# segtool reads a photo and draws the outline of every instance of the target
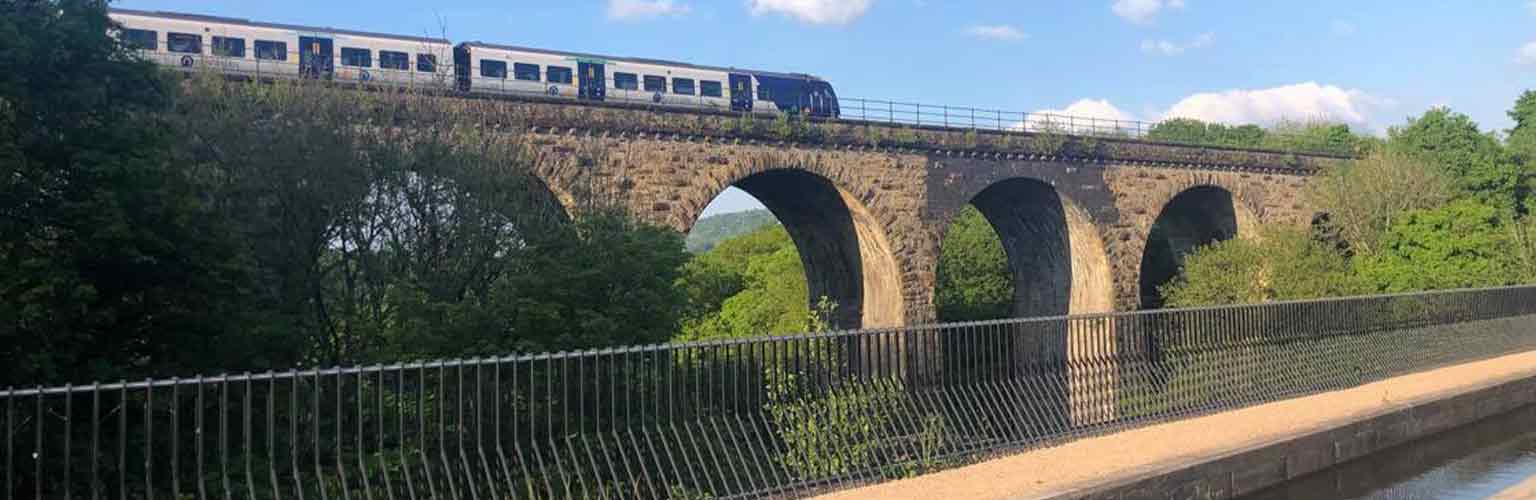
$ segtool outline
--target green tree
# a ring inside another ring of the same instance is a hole
[[[0,351],[10,362],[0,369],[0,385],[144,376],[178,370],[210,370],[223,363],[246,366],[291,362],[295,350],[283,347],[280,339],[255,337],[244,303],[252,283],[247,262],[218,211],[208,203],[205,177],[167,158],[165,152],[172,138],[160,116],[173,99],[161,72],[107,35],[112,26],[103,2],[86,0],[28,1],[0,1],[0,64],[17,69],[0,75],[0,237]]]
[[[685,295],[673,285],[686,258],[679,234],[629,220],[624,214],[596,204],[583,208],[581,217],[568,222],[560,205],[533,173],[535,161],[515,134],[494,133],[480,118],[431,95],[358,92],[302,82],[240,83],[209,76],[191,80],[176,112],[177,161],[202,169],[221,182],[216,196],[241,232],[263,277],[258,306],[271,312],[270,328],[307,340],[309,361],[320,364],[589,348],[665,341],[677,331]]]
[[[707,251],[723,240],[746,234],[766,225],[778,224],[777,220],[771,212],[765,209],[720,214],[702,218],[691,229],[685,240],[689,251],[696,254]]]
[[[783,226],[773,225],[722,242],[711,250],[697,256],[684,267],[684,273],[677,283],[689,298],[688,315],[679,340],[698,340],[806,332],[811,314],[804,270],[796,247]]]
[[[1398,152],[1418,156],[1442,168],[1451,178],[1454,186],[1462,192],[1503,210],[1512,212],[1524,210],[1523,185],[1528,175],[1524,168],[1511,157],[1493,135],[1481,132],[1477,124],[1465,115],[1442,107],[1432,109],[1404,125],[1390,128],[1388,146]]]
[[[1332,246],[1314,238],[1306,231],[1296,228],[1272,226],[1262,228],[1258,237],[1232,239],[1199,248],[1186,257],[1181,274],[1160,290],[1170,306],[1183,307],[1257,303],[1281,300],[1296,300],[1358,294],[1366,290],[1364,284],[1351,270],[1349,261]]]
[[[598,214],[581,217],[561,230],[531,238],[527,251],[509,261],[506,270],[483,290],[453,301],[426,296],[421,288],[407,288],[409,294],[396,307],[405,309],[393,317],[401,326],[389,330],[391,348],[374,356],[387,359],[503,354],[510,352],[546,352],[666,342],[678,331],[684,296],[673,284],[686,257],[680,235],[669,229],[636,223],[620,215]]]
[[[1283,121],[1273,126],[1264,137],[1262,147],[1269,149],[1303,151],[1353,156],[1371,153],[1375,146],[1374,142],[1357,135],[1345,124],[1325,122],[1305,122]]]
[[[1508,113],[1509,117],[1515,121],[1515,127],[1509,131],[1507,143],[1512,152],[1517,155],[1517,159],[1529,168],[1532,162],[1536,162],[1536,91],[1528,90],[1521,94],[1514,106]]]
[[[1347,162],[1323,172],[1310,183],[1304,195],[1315,209],[1327,214],[1327,226],[1347,243],[1349,251],[1356,254],[1372,254],[1380,249],[1380,240],[1391,225],[1409,210],[1434,208],[1442,205],[1454,196],[1452,181],[1439,166],[1412,155],[1389,151],[1374,153],[1367,157]]]
[[[1014,300],[1014,287],[1013,278],[1002,243],[992,226],[974,206],[967,205],[954,219],[942,244],[937,272],[936,299],[937,318],[947,322],[984,320],[1010,317]]]
[[[1520,281],[1519,270],[1510,232],[1499,208],[1473,199],[1462,199],[1438,208],[1410,211],[1388,229],[1382,240],[1382,251],[1359,259],[1356,263],[1359,273],[1378,290],[1384,292],[1404,292],[1424,290],[1509,285]]]
[[[1512,242],[1515,246],[1515,260],[1518,266],[1519,274],[1518,278],[1521,283],[1536,283],[1536,218],[1528,215],[1520,219],[1517,223],[1510,226]]]

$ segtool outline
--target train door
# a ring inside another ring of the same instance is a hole
[[[753,87],[751,75],[729,73],[729,78],[731,101],[731,109],[735,111],[751,112],[753,107]]]
[[[300,73],[303,77],[321,79],[331,79],[334,70],[333,53],[333,40],[328,38],[301,36],[299,40],[300,49],[299,62]]]
[[[600,63],[586,62],[578,62],[578,76],[579,98],[589,100],[600,101],[604,100],[606,92],[606,82],[605,65]]]

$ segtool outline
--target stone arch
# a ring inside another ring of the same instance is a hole
[[[795,244],[806,272],[808,294],[813,302],[825,295],[837,304],[836,325],[841,328],[867,328],[905,325],[906,310],[900,270],[883,224],[859,198],[818,173],[796,168],[754,169],[719,185],[711,198],[729,186],[740,188],[761,202],[783,225]]]
[[[1182,190],[1162,205],[1147,234],[1138,273],[1141,309],[1161,308],[1164,301],[1157,289],[1175,277],[1182,266],[1183,259],[1196,248],[1236,237],[1250,237],[1255,235],[1258,217],[1249,205],[1227,188],[1214,184],[1198,184]]]
[[[1103,240],[1088,213],[1070,198],[1062,194],[1052,185],[1034,178],[1014,177],[992,183],[970,198],[970,202],[986,219],[1003,243],[1014,284],[1014,296],[1011,315],[1015,317],[1031,317],[1110,312],[1114,305],[1114,290],[1111,269]]]

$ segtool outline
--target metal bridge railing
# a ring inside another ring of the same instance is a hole
[[[1518,287],[1244,306],[1000,321],[422,363],[247,374],[0,391],[3,497],[12,498],[672,498],[795,496],[950,467],[995,454],[1166,420],[1358,385],[1407,372],[1536,348],[1536,287]]]
[[[1325,137],[1312,137],[1287,129],[1240,132],[1228,127],[1196,139],[1183,131],[1163,134],[1156,132],[1161,122],[1109,119],[1070,115],[841,97],[836,99],[840,112],[835,121],[1021,133],[1049,133],[1074,136],[1149,141],[1199,146],[1341,156],[1356,156],[1352,144],[1338,144]],[[637,81],[633,90],[620,89],[611,74],[605,77],[603,102],[637,106],[732,113],[729,86],[721,81],[720,95],[706,96],[696,81],[691,94],[677,94],[669,82],[658,90],[643,88]],[[457,84],[450,55],[439,55],[432,72],[422,72],[413,64],[403,69],[334,65],[324,78],[336,82],[443,90],[455,89]],[[296,78],[300,76],[299,54],[293,51],[284,61],[161,52],[144,52],[145,59],[190,71],[207,70],[253,78]],[[477,66],[468,70],[470,87],[486,95],[530,99],[582,100],[577,77],[564,75],[571,79],[552,83],[547,72],[535,73],[533,80],[519,80],[515,74],[502,73],[500,77],[485,77]],[[797,109],[811,109],[812,102],[801,102]],[[778,114],[760,109],[755,114]]]

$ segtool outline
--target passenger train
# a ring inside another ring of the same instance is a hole
[[[831,118],[840,115],[836,95],[829,82],[811,75],[747,70],[647,59],[596,55],[475,42],[453,43],[445,39],[260,22],[224,17],[113,8],[108,14],[119,25],[116,36],[160,65],[185,69],[208,68],[228,75],[267,78],[307,78],[367,84],[413,86],[490,96],[513,96],[580,101],[641,103],[655,106],[716,109],[759,114],[789,113]]]

